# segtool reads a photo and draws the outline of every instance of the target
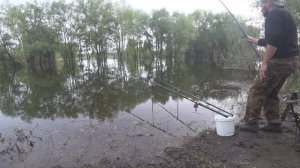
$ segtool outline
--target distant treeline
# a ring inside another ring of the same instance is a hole
[[[197,10],[188,15],[181,13],[175,12],[171,14],[165,9],[154,10],[151,14],[146,13],[139,10],[133,9],[125,4],[118,4],[103,0],[76,0],[70,3],[63,1],[57,1],[49,3],[28,3],[20,5],[11,5],[7,4],[2,6],[0,12],[1,29],[0,30],[0,57],[1,67],[5,67],[10,66],[11,61],[19,62],[27,67],[30,71],[54,71],[57,61],[62,61],[65,68],[73,68],[77,61],[88,60],[92,59],[97,61],[98,69],[105,65],[108,56],[112,55],[121,60],[131,57],[138,60],[140,58],[149,58],[153,60],[159,60],[168,59],[174,61],[178,59],[184,59],[190,62],[197,62],[205,60],[211,60],[218,66],[234,68],[253,69],[255,60],[255,54],[249,47],[246,41],[241,38],[241,34],[235,23],[229,14],[225,13],[216,14],[209,12]],[[237,17],[241,24],[251,36],[259,36],[261,29],[246,24],[247,20]]]

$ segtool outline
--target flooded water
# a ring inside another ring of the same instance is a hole
[[[93,63],[82,62],[79,69],[72,72],[61,72],[54,75],[41,74],[37,75],[31,75],[23,71],[13,74],[1,75],[0,90],[0,167],[79,167],[83,165],[98,165],[103,162],[118,162],[133,165],[143,162],[156,162],[166,146],[177,146],[187,138],[198,134],[205,129],[214,127],[214,113],[200,106],[196,109],[193,107],[194,103],[162,88],[150,82],[136,78],[137,75],[171,88],[168,84],[174,85],[173,91],[180,89],[198,96],[201,100],[208,102],[240,116],[247,93],[247,89],[253,77],[244,72],[218,69],[208,63],[195,65],[187,65],[183,63],[179,63],[172,65],[165,64],[162,68],[147,66],[147,63],[126,62],[121,65],[116,59],[109,59],[105,67],[98,71]]]

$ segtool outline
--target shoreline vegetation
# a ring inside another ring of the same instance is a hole
[[[2,56],[1,63],[4,68],[7,62],[14,60],[17,61],[26,67],[30,72],[43,71],[49,72],[57,70],[57,60],[66,69],[71,69],[75,67],[76,62],[93,59],[97,61],[97,65],[99,69],[104,66],[108,56],[114,53],[121,62],[127,58],[133,58],[137,60],[143,57],[147,57],[150,61],[162,64],[163,59],[169,60],[173,62],[177,60],[186,60],[187,62],[196,63],[203,61],[212,61],[217,67],[232,67],[232,68],[253,70],[255,58],[255,54],[248,45],[245,40],[240,38],[241,35],[234,21],[228,13],[213,13],[201,10],[197,10],[190,14],[185,14],[176,12],[170,13],[165,9],[161,9],[155,10],[150,14],[134,9],[127,5],[115,3],[103,0],[76,0],[69,3],[62,1],[57,1],[49,3],[41,3],[39,2],[16,5],[10,4],[5,4],[1,6],[0,19],[1,23],[0,30],[0,53]],[[246,24],[247,20],[240,17],[238,19],[247,32],[252,36],[258,36],[261,29]]]
[[[177,60],[184,60],[190,63],[198,63],[204,61],[210,61],[220,68],[240,69],[254,71],[257,63],[254,52],[244,39],[240,38],[241,33],[233,19],[227,12],[221,13],[214,13],[202,10],[196,10],[190,14],[176,12],[170,13],[164,8],[155,10],[151,13],[147,13],[132,8],[124,2],[120,3],[114,3],[109,0],[76,0],[68,2],[62,1],[49,2],[35,2],[16,5],[7,3],[0,6],[0,63],[1,69],[10,69],[14,67],[24,67],[30,72],[54,72],[64,69],[76,69],[76,63],[85,60],[96,60],[98,69],[104,68],[108,57],[115,54],[121,65],[124,60],[131,58],[138,60],[144,58],[149,59],[150,63],[163,65],[162,61],[167,60],[175,64]],[[250,36],[259,37],[263,28],[249,25],[250,21],[238,16],[238,21]],[[285,1],[285,7],[289,9],[294,17],[298,29],[300,24],[298,2],[297,0]],[[257,0],[253,0],[253,8],[259,8]],[[261,56],[263,49],[258,48]]]

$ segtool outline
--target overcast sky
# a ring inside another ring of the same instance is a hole
[[[201,9],[210,11],[215,12],[221,12],[226,11],[226,10],[219,1],[220,0],[111,0],[111,2],[125,1],[126,2],[135,9],[140,9],[146,12],[150,12],[155,9],[158,9],[165,8],[170,12],[176,11],[186,13],[191,13],[197,9]],[[260,12],[256,10],[251,7],[251,2],[254,0],[223,0],[223,1],[232,12],[235,15],[240,15],[247,18],[260,17],[262,17],[261,16]],[[35,0],[8,0],[11,3],[17,3],[32,2]],[[37,0],[39,2],[52,1],[54,0]],[[71,0],[66,0],[66,2],[69,2],[73,0]],[[2,3],[7,0],[0,0],[2,1]]]
[[[219,1],[220,0],[127,0],[125,1],[133,7],[138,9],[142,9],[145,11],[150,12],[154,9],[159,9],[163,7],[170,11],[170,12],[177,11],[186,13],[190,13],[196,10],[197,9],[202,9],[215,12],[219,12],[226,11],[226,10]],[[251,1],[253,0],[223,0],[223,1],[231,11],[235,14],[242,15],[246,17],[250,15],[251,16],[260,15],[260,13],[259,12],[254,10],[251,6]],[[118,0],[112,0],[115,1],[120,1]]]

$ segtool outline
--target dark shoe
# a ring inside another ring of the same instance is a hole
[[[281,133],[282,132],[282,128],[281,124],[268,124],[260,128],[259,129],[259,130],[268,132],[272,132]]]
[[[253,132],[257,132],[259,128],[258,126],[259,125],[255,123],[255,124],[244,123],[240,123],[238,126],[239,129],[243,131]]]

